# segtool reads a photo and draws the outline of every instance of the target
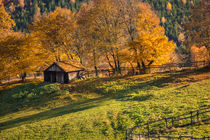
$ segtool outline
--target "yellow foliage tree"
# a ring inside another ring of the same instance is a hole
[[[160,26],[160,20],[156,14],[152,11],[150,6],[147,4],[143,4],[139,5],[139,7],[142,12],[139,14],[138,21],[138,29],[137,27],[138,33],[138,39],[132,42],[130,42],[130,49],[136,62],[137,61],[139,69],[142,68],[141,72],[145,72],[147,66],[149,66],[153,64],[162,64],[168,62],[169,58],[169,54],[173,52],[175,47],[175,45],[172,41],[168,41],[168,37],[165,34],[164,28]]]
[[[22,75],[23,80],[25,80],[26,73],[34,72],[40,70],[40,67],[45,65],[46,61],[50,61],[51,57],[49,57],[50,53],[43,49],[38,42],[36,38],[31,35],[26,35],[22,33],[18,32],[14,32],[10,31],[1,36],[0,41],[0,65],[1,63],[0,72],[0,80],[14,76],[18,75]]]
[[[163,17],[162,16],[161,21],[163,24],[167,22],[166,21],[165,17]]]
[[[183,4],[186,4],[187,2],[187,0],[182,0]]]
[[[78,22],[81,27],[85,33],[83,33],[87,40],[86,45],[87,46],[89,51],[90,51],[90,55],[93,61],[93,65],[96,71],[97,71],[98,61],[100,56],[105,57],[109,65],[113,70],[114,72],[117,71],[119,72],[120,66],[120,62],[119,53],[120,45],[123,41],[122,39],[124,34],[123,33],[123,29],[124,23],[123,25],[120,19],[119,12],[116,7],[116,3],[110,0],[97,0],[87,6],[83,6],[79,13],[79,18]]]
[[[11,32],[4,32],[5,34],[1,36],[0,41],[0,62],[1,66],[0,71],[0,80],[14,76],[15,76],[18,74],[22,73],[22,68],[19,68],[20,64],[19,66],[20,61],[23,59],[22,53],[23,55],[23,44],[25,39],[24,34],[10,31]]]
[[[168,2],[167,5],[166,9],[170,11],[172,8],[172,6],[170,2]]]
[[[72,45],[74,41],[74,35],[76,28],[76,22],[74,16],[74,15],[71,11],[67,9],[57,8],[54,12],[44,15],[34,21],[30,27],[32,34],[40,40],[42,47],[49,51],[53,53],[56,61],[60,61],[64,59],[73,59],[75,55],[73,51],[73,47]]]
[[[15,22],[12,20],[10,15],[6,12],[3,4],[1,5],[0,6],[0,31],[3,30],[8,30],[15,26]]]
[[[32,36],[32,33],[30,36],[19,32],[15,32],[10,29],[14,26],[15,26],[15,22],[11,19],[10,15],[6,12],[3,5],[0,8],[0,61],[0,80],[21,74],[22,74],[39,70],[40,66],[44,65],[44,60],[50,60],[51,57],[47,57],[50,53],[45,51],[40,47],[40,43],[37,39],[36,36]]]

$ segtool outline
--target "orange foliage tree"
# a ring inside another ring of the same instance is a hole
[[[138,28],[137,26],[138,34],[138,39],[131,42],[130,43],[130,50],[134,59],[138,64],[139,69],[143,68],[141,69],[143,70],[139,72],[145,73],[146,67],[151,65],[154,64],[160,64],[168,62],[170,57],[170,53],[174,52],[175,45],[176,44],[171,41],[169,41],[167,36],[165,36],[165,32],[163,27],[160,26],[160,20],[156,14],[152,11],[150,6],[147,4],[140,4],[139,7],[142,12],[138,15],[138,24],[137,22]]]
[[[43,15],[35,20],[30,27],[31,35],[32,33],[34,37],[38,38],[43,48],[44,48],[48,51],[49,51],[53,54],[56,61],[60,61],[64,59],[73,59],[75,54],[74,54],[72,45],[74,41],[74,35],[76,27],[76,22],[74,16],[74,15],[71,11],[67,9],[57,8],[54,12],[47,14]]]
[[[200,4],[194,8],[191,17],[191,21],[185,24],[184,24],[186,35],[186,45],[190,47],[194,45],[202,47],[203,46],[205,46],[210,54],[210,38],[209,34],[210,26],[209,27],[210,21],[210,10],[209,5],[210,7],[210,1],[208,0],[201,0]]]
[[[0,6],[0,31],[4,30],[8,30],[14,27],[15,26],[15,22],[12,20],[10,15],[6,12],[3,4],[1,5]]]

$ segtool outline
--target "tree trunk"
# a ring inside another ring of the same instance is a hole
[[[94,48],[93,51],[94,63],[95,72],[96,76],[98,76],[98,72],[96,59],[96,53]]]
[[[112,64],[111,63],[109,58],[107,54],[106,53],[106,58],[110,67],[111,67],[114,73],[115,70]]]
[[[121,74],[121,70],[120,61],[119,60],[117,61],[118,67],[118,73]]]
[[[97,66],[94,66],[95,70],[96,78],[98,75],[98,71]]]
[[[139,75],[141,72],[141,67],[139,62],[137,60],[137,67],[139,70]]]
[[[134,75],[135,70],[134,69],[133,64],[130,62],[129,62],[131,66],[132,70],[132,75]]]
[[[36,79],[37,75],[37,73],[34,73],[34,79]]]
[[[120,75],[121,73],[121,68],[120,64],[118,50],[117,53],[117,65],[118,69],[117,70]]]
[[[114,73],[117,72],[118,68],[116,60],[114,53],[112,55],[114,61],[115,69]]]
[[[141,64],[142,62],[142,67],[141,74],[146,74],[146,66],[142,60]]]
[[[20,75],[22,83],[23,82],[25,82],[26,78],[26,73],[24,71],[24,73]]]

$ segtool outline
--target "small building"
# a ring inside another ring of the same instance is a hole
[[[63,61],[59,62],[55,62],[47,68],[44,72],[44,81],[49,82],[67,83],[69,83],[69,81],[75,78],[80,78],[84,73],[85,67],[80,64],[77,63],[73,61]]]

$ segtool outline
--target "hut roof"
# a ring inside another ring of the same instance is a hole
[[[76,71],[83,70],[86,68],[81,64],[75,61],[61,61],[59,62],[55,62],[56,64],[66,72]]]

